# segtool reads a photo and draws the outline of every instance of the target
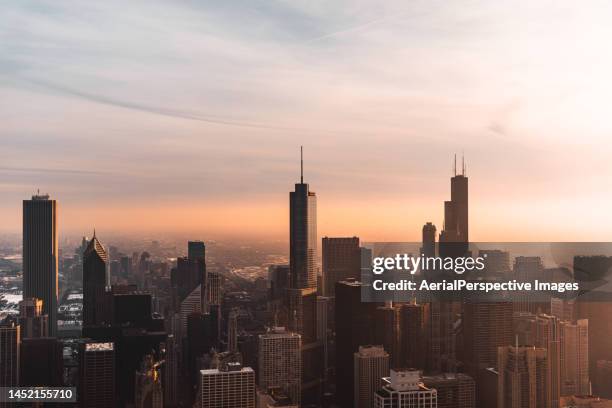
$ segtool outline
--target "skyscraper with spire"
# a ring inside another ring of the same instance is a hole
[[[104,311],[106,289],[110,284],[107,272],[108,256],[106,251],[98,239],[94,230],[93,238],[89,242],[83,254],[83,326],[99,325],[105,320]]]
[[[316,205],[316,197],[315,193],[309,190],[309,185],[304,183],[303,172],[303,151],[301,147],[301,170],[300,183],[295,183],[295,191],[290,192],[290,253],[291,287],[297,289],[317,287],[316,264],[317,242]]]
[[[451,179],[451,197],[450,201],[445,201],[444,206],[444,227],[440,234],[440,242],[452,242],[465,243],[469,242],[468,227],[468,179],[465,172],[465,161],[462,157],[462,170],[461,174],[457,174],[456,154],[454,164],[454,175]]]

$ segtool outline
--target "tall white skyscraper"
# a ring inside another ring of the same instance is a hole
[[[200,370],[200,386],[197,401],[195,406],[202,408],[256,408],[255,372],[249,367],[244,367],[239,363],[228,363],[220,369]]]
[[[283,328],[275,328],[271,331],[259,336],[259,359],[258,384],[261,389],[265,391],[269,389],[278,387],[288,395],[294,404],[299,404],[301,400],[301,381],[302,367],[301,344],[301,335],[287,331]]]
[[[420,372],[415,370],[391,370],[389,377],[383,379],[384,386],[376,392],[375,396],[374,407],[379,408],[401,407],[402,408],[437,408],[437,390],[426,387],[421,380]]]
[[[374,405],[374,394],[383,386],[383,377],[389,377],[389,355],[382,346],[360,346],[358,352],[354,353],[355,395],[354,399],[356,408],[372,408]]]

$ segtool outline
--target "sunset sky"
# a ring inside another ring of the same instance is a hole
[[[305,179],[318,196],[318,228],[321,235],[357,235],[367,240],[416,240],[425,220],[442,227],[443,201],[449,198],[453,154],[465,152],[470,183],[470,239],[484,241],[612,240],[612,4],[607,1],[293,1],[88,1],[6,2],[0,14],[0,231],[21,231],[21,203],[39,188],[60,202],[61,232],[78,234],[99,231],[193,232],[201,236],[242,234],[285,238],[288,234],[288,193],[299,178],[299,145],[305,145]]]

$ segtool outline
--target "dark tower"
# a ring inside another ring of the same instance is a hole
[[[427,257],[435,257],[436,253],[436,229],[435,225],[428,221],[423,227],[422,232],[422,254]]]
[[[57,222],[57,205],[55,200],[50,200],[48,195],[34,195],[32,200],[23,200],[23,298],[37,298],[43,300],[43,314],[49,315],[49,327],[48,334],[55,337],[57,328],[58,278],[58,245]]]
[[[469,243],[468,226],[468,179],[465,174],[465,163],[462,159],[462,173],[457,176],[456,167],[456,155],[455,158],[454,175],[451,179],[451,200],[444,203],[444,227],[440,235],[440,242]]]
[[[106,289],[109,285],[109,279],[107,275],[107,268],[108,256],[103,246],[97,238],[94,230],[93,237],[87,246],[83,254],[83,326],[100,325],[109,317],[104,315],[106,300]]]
[[[309,185],[303,182],[303,160],[301,160],[301,174],[300,183],[295,183],[295,191],[290,193],[290,252],[291,286],[293,288],[299,289],[316,287],[317,283],[316,268],[317,236],[316,213],[316,196],[314,192],[309,191]]]

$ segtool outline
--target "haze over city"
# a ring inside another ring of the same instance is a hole
[[[587,8],[573,2],[468,2],[452,5],[435,2],[253,2],[222,2],[124,3],[22,2],[5,5],[0,21],[0,232],[21,231],[21,203],[39,189],[60,202],[60,233],[84,234],[96,226],[103,232],[190,233],[208,236],[241,235],[285,239],[288,226],[287,191],[299,178],[299,145],[305,145],[305,178],[319,198],[318,222],[320,235],[358,235],[365,240],[418,240],[424,219],[441,226],[453,154],[465,152],[471,184],[472,240],[607,241],[612,222],[608,182],[611,176],[608,107],[612,61],[605,44],[611,35],[609,3],[600,2]]]

